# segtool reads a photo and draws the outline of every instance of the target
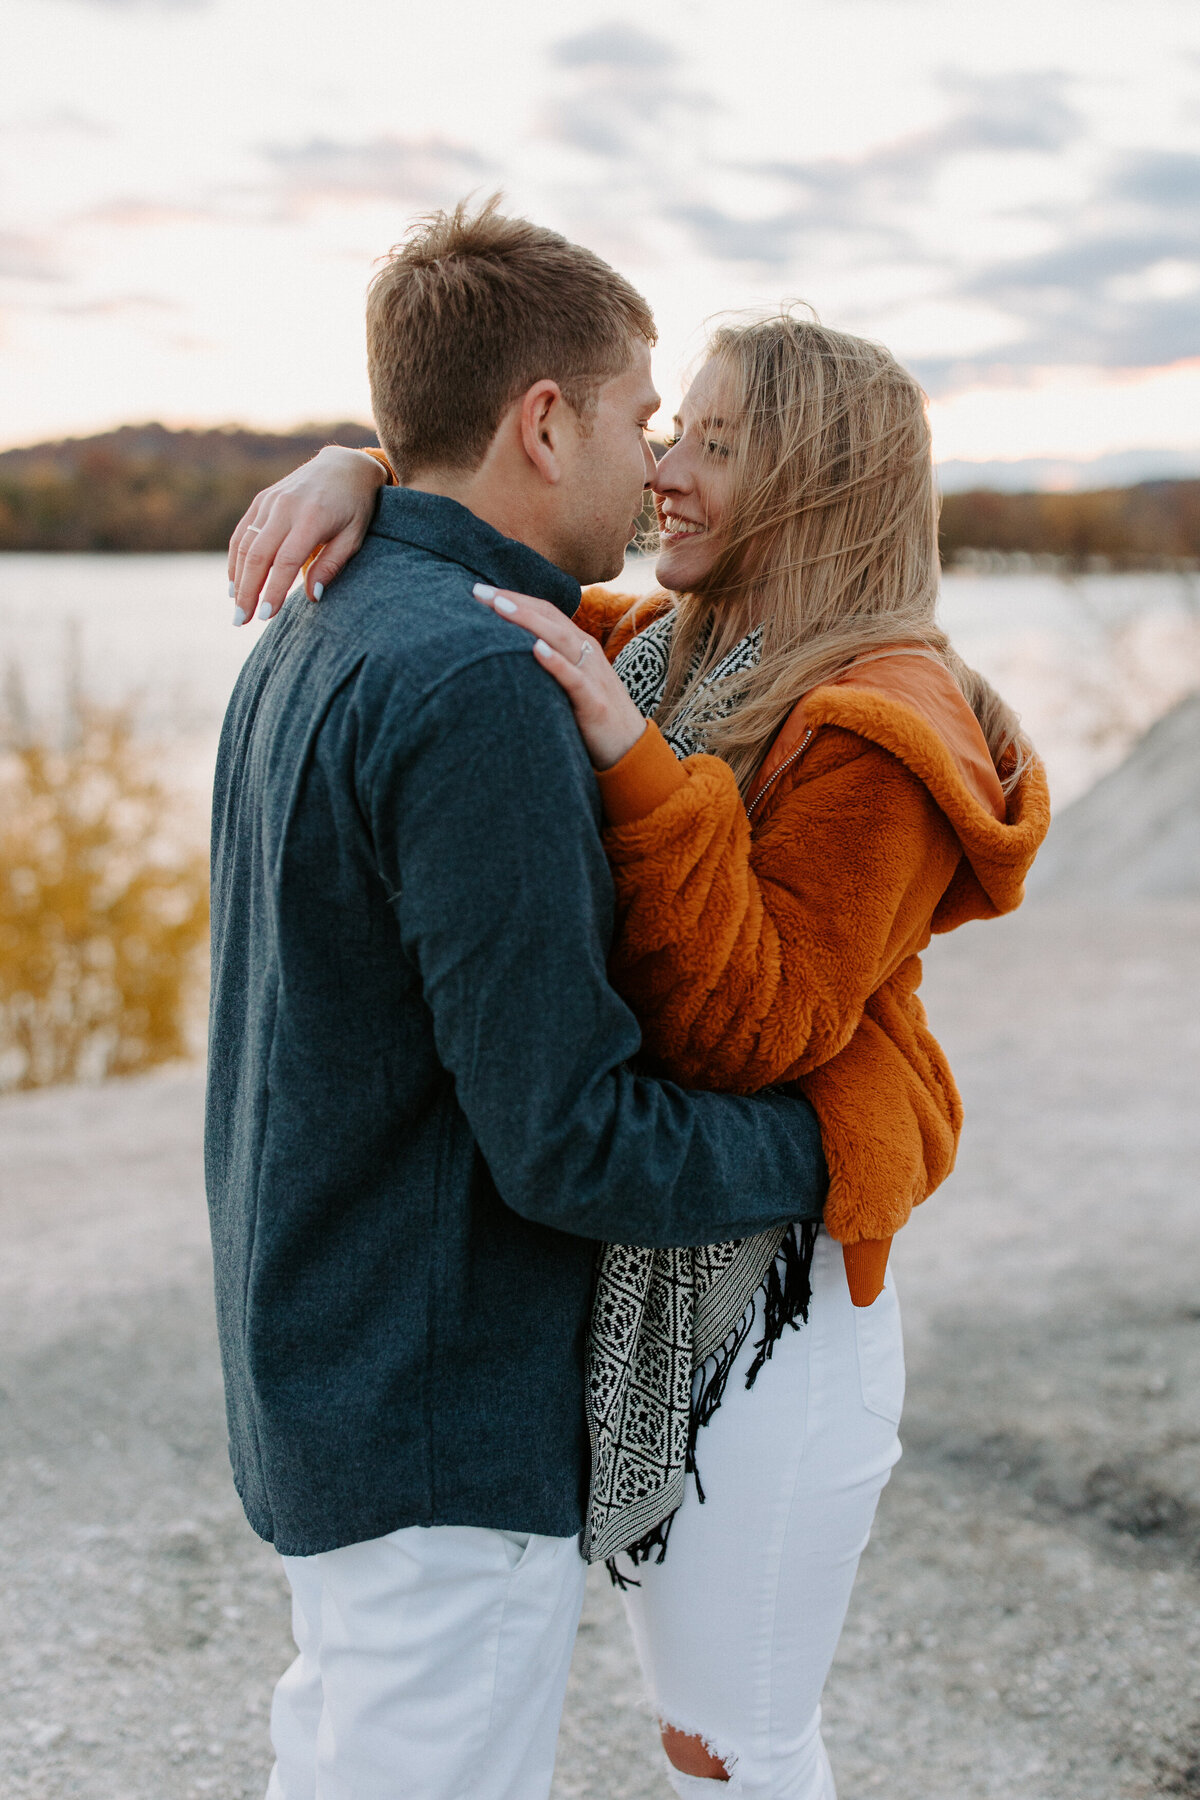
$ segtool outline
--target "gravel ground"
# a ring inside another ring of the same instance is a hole
[[[1039,902],[1013,920],[962,932],[931,954],[926,996],[964,1087],[970,1123],[958,1173],[904,1233],[896,1252],[911,1366],[902,1460],[884,1497],[827,1697],[827,1734],[843,1800],[1103,1800],[1200,1793],[1200,1260],[1194,1225],[1198,1150],[1200,907],[1162,904],[1089,912]],[[0,1487],[5,1525],[0,1541],[0,1793],[4,1800],[232,1800],[264,1791],[269,1690],[289,1656],[286,1599],[274,1557],[246,1527],[227,1477],[199,1165],[200,1076],[190,1067],[124,1083],[16,1097],[0,1102]],[[560,1744],[556,1800],[669,1800],[653,1726],[643,1707],[618,1602],[603,1580],[592,1580]]]

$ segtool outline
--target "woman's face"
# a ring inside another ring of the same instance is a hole
[[[729,389],[728,376],[711,360],[702,367],[689,388],[674,422],[675,434],[651,481],[660,532],[660,551],[656,564],[656,577],[665,588],[683,593],[695,587],[711,569],[722,546],[721,527],[730,485],[730,446],[727,405],[722,402]]]

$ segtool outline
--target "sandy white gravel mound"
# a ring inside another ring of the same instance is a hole
[[[1115,769],[1056,817],[1030,879],[1028,893],[1061,899],[1107,902],[1186,899],[1200,900],[1200,694],[1190,695],[1159,720]]]

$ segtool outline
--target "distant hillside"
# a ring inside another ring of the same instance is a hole
[[[0,453],[0,550],[79,551],[152,551],[221,550],[253,495],[331,441],[357,448],[377,441],[372,427],[352,423],[307,426],[291,434],[271,434],[236,428],[172,431],[158,424],[130,426],[89,438],[71,439]]]
[[[172,431],[156,423],[0,453],[0,550],[91,551],[221,550],[253,494],[332,441],[358,448],[376,441],[371,426],[344,423],[307,426],[291,434],[270,434],[239,428]],[[1200,480],[1190,478],[1070,493],[970,491],[945,495],[940,534],[943,560],[951,564],[972,552],[1052,556],[1082,568],[1098,559],[1117,567],[1154,567],[1200,562]]]

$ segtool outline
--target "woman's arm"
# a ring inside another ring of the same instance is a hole
[[[268,620],[279,609],[303,567],[309,599],[319,600],[324,588],[359,549],[370,525],[379,488],[394,478],[384,452],[360,451],[328,445],[306,464],[258,494],[236,527],[228,551],[229,596],[235,601],[234,625],[241,625],[254,616]]]
[[[755,838],[729,766],[703,755],[680,764],[656,731],[599,779],[610,819],[606,840],[618,893],[619,921],[612,962],[613,982],[635,1006],[649,1051],[664,1071],[687,1084],[750,1091],[801,1076],[836,1057],[854,1035],[870,996],[914,943],[926,940],[928,918],[959,857],[952,831],[920,782],[886,751],[834,726],[819,732]],[[684,778],[664,794],[672,761]]]

